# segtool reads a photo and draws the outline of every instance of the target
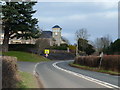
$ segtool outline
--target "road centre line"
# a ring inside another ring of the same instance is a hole
[[[64,71],[68,73],[76,76],[87,80],[93,82],[104,86],[108,88],[119,89],[120,89],[120,87],[117,86],[106,82],[95,79],[91,77],[90,77],[77,73],[64,69],[56,65],[59,63],[66,62],[64,61],[58,61],[60,62],[56,62],[52,64],[54,68],[55,67],[57,69]]]

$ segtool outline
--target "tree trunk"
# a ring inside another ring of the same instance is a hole
[[[2,48],[2,52],[8,52],[8,48],[9,44],[8,46],[9,42],[9,30],[5,30],[4,33],[4,38]]]

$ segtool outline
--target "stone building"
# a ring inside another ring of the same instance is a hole
[[[62,39],[62,35],[61,34],[62,28],[60,26],[56,25],[53,27],[52,26],[52,31],[42,31],[42,33],[39,39],[48,39],[50,46],[51,46],[55,45],[60,46],[60,44],[65,44],[66,42]]]
[[[62,29],[60,26],[56,25],[53,27],[52,26],[52,31],[42,31],[41,36],[40,35],[39,39],[43,39],[48,41],[50,45],[51,46],[55,45],[60,46],[60,44],[65,44],[66,43],[62,37],[61,33]],[[37,39],[30,39],[26,40],[21,38],[17,39],[18,38],[14,38],[9,40],[9,44],[35,44],[36,40]],[[4,32],[2,31],[0,31],[0,44],[4,43],[3,42],[4,36]],[[19,32],[17,33],[22,33],[20,32]]]
[[[30,38],[32,39],[28,39],[26,40],[21,38],[17,39],[16,37],[12,39],[9,39],[9,44],[35,44],[35,41],[37,40]],[[1,30],[0,33],[0,44],[3,44],[4,34],[3,30]],[[20,32],[19,31],[19,33],[20,33]]]

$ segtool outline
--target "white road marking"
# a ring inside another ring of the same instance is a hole
[[[76,76],[87,80],[93,82],[104,86],[108,88],[111,88],[116,89],[114,88],[119,89],[120,89],[120,87],[117,86],[106,82],[95,79],[81,74],[70,71],[62,68],[56,65],[57,64],[62,62],[66,62],[64,61],[58,61],[60,62],[56,62],[52,64],[55,68],[66,72]]]
[[[36,71],[35,71],[38,64],[39,64],[41,63],[37,63],[35,66],[34,70],[33,71],[33,75],[36,75]]]

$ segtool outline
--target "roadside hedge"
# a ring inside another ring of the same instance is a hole
[[[35,45],[31,44],[9,44],[9,51],[22,51],[29,52],[34,49],[35,49]]]
[[[100,58],[101,57],[95,56],[82,56],[75,58],[74,64],[78,64],[91,67],[98,67],[99,66]]]
[[[100,60],[102,59],[98,56],[80,56],[75,58],[74,64],[77,64],[85,66],[94,67],[98,68],[99,66],[100,66],[100,68],[106,70],[115,71],[116,72],[120,72],[120,55],[104,55],[102,60],[101,63],[101,67],[100,64]]]
[[[2,60],[2,88],[17,88],[17,82],[20,81],[20,78],[19,78],[17,70],[18,70],[17,65],[17,58],[16,57],[4,56],[2,57],[0,57],[0,60]]]
[[[104,55],[102,62],[101,67],[102,68],[106,70],[117,71],[115,72],[120,72],[120,55]]]

